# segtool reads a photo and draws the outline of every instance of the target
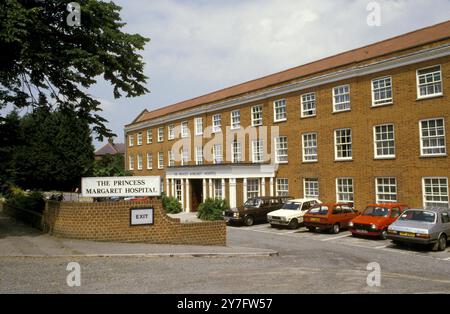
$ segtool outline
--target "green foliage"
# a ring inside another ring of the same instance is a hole
[[[42,213],[45,208],[45,202],[42,193],[38,192],[33,192],[28,195],[21,193],[12,193],[6,201],[5,205],[14,209],[23,209],[33,211],[38,213]]]
[[[162,194],[162,201],[163,207],[167,213],[169,213],[174,214],[179,213],[182,211],[181,204],[176,197],[169,197],[164,194],[163,196]]]
[[[108,154],[99,159],[100,160],[95,160],[93,168],[93,176],[99,177],[122,176],[130,176],[133,174],[125,169],[124,155],[120,154],[116,154],[112,155]]]
[[[222,214],[222,212],[230,208],[228,204],[225,200],[208,198],[204,201],[206,202],[200,204],[198,208],[198,213],[197,215],[199,219],[212,221],[217,220],[221,220],[223,219]]]
[[[39,0],[1,0],[0,5],[0,49],[2,56],[0,64],[0,110],[11,104],[14,108],[33,107],[45,105],[60,109],[69,107],[75,112],[79,119],[91,125],[99,140],[113,135],[105,124],[106,120],[97,113],[101,111],[100,102],[87,92],[89,87],[96,83],[97,78],[101,76],[112,85],[114,97],[118,98],[124,95],[128,97],[140,96],[148,92],[145,86],[147,78],[143,73],[144,63],[141,56],[137,52],[144,49],[145,44],[150,40],[136,34],[129,34],[121,31],[126,24],[121,21],[120,13],[121,8],[113,3],[95,0],[77,0],[81,10],[81,26],[70,26],[67,22],[68,15],[67,6],[72,0],[45,1]]]

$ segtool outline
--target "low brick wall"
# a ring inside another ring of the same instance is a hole
[[[53,235],[61,237],[99,241],[136,242],[142,242],[158,244],[212,245],[226,245],[226,224],[222,221],[193,223],[180,223],[180,219],[174,219],[166,215],[160,200],[153,199],[146,203],[126,202],[108,202],[90,203],[58,202],[48,201],[46,207],[43,218],[43,229]],[[150,206],[154,208],[154,225],[130,226],[130,208],[146,208]]]

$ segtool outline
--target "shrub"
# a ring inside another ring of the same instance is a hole
[[[169,197],[165,195],[162,195],[162,203],[164,210],[168,213],[174,214],[179,213],[182,211],[181,204],[176,197]]]
[[[42,193],[38,192],[32,192],[28,195],[24,193],[16,193],[14,191],[6,201],[6,205],[12,208],[17,209],[23,209],[33,211],[38,213],[42,213],[45,208],[45,203],[44,198]]]
[[[221,220],[223,219],[222,214],[222,212],[230,208],[229,207],[229,206],[225,200],[208,198],[204,201],[206,202],[200,204],[198,210],[198,218],[199,218],[203,220],[208,220],[212,221],[217,220]]]

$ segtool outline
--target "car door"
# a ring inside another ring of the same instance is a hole
[[[356,213],[353,210],[353,208],[347,205],[343,205],[342,207],[341,205],[342,211],[341,227],[348,227],[349,222],[355,217],[356,217]]]
[[[450,212],[444,212],[442,213],[441,214],[441,218],[443,229],[442,231],[446,233],[448,241],[450,238]]]
[[[339,205],[336,206],[335,205],[330,216],[329,214],[329,224],[333,224],[338,223],[342,226],[343,217],[344,218],[345,218],[342,211],[342,207]]]

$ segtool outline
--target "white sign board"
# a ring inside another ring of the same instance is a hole
[[[131,209],[130,212],[130,224],[131,226],[142,225],[152,225],[153,223],[153,208],[148,208],[146,209]]]
[[[160,176],[138,176],[134,177],[94,177],[82,178],[82,197],[108,197],[147,196],[160,196],[161,193],[160,188]]]

